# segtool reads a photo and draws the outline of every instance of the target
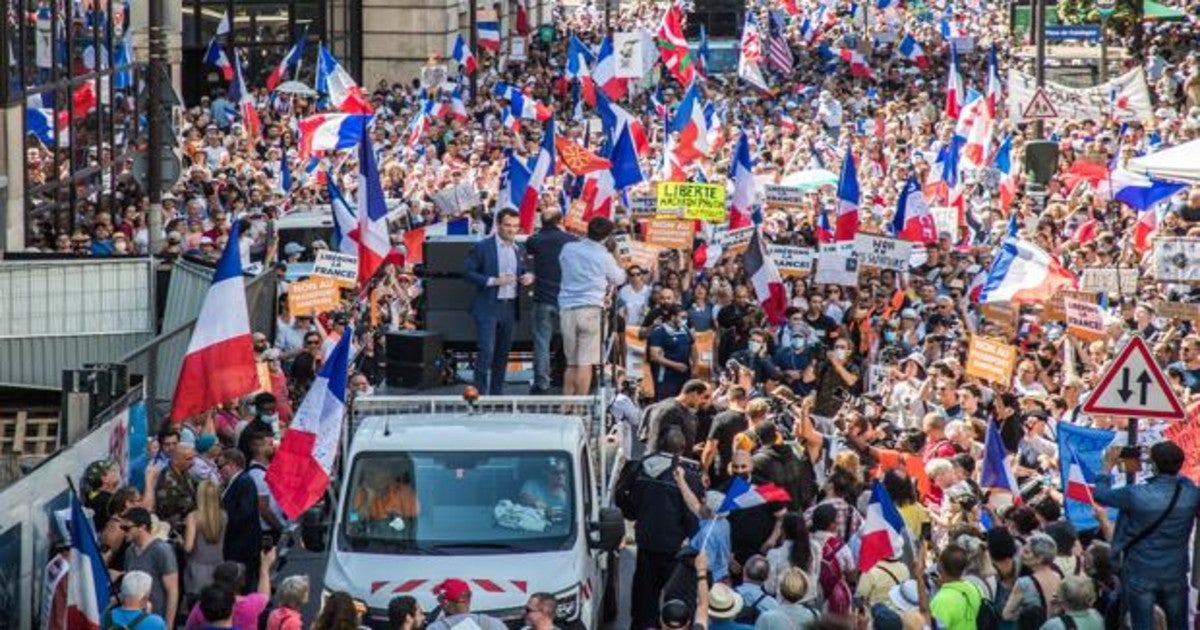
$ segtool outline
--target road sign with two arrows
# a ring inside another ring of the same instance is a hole
[[[1082,411],[1087,414],[1170,420],[1179,420],[1185,416],[1185,411],[1166,378],[1154,360],[1144,340],[1134,336],[1124,347],[1105,373],[1082,407]]]

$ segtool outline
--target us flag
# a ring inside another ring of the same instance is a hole
[[[773,11],[769,13],[769,60],[770,66],[785,74],[789,73],[793,70],[794,58],[788,42],[785,23],[781,12]]]

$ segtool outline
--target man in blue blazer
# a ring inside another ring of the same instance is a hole
[[[478,349],[475,368],[474,383],[481,394],[501,396],[517,317],[518,285],[527,286],[534,281],[533,275],[526,272],[522,252],[515,241],[520,228],[519,214],[515,210],[506,209],[499,212],[496,219],[495,235],[477,242],[467,254],[464,277],[478,288],[470,311],[477,329]]]

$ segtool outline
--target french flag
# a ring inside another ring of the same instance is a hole
[[[300,137],[299,151],[303,160],[317,151],[328,151],[349,149],[357,146],[364,136],[370,116],[358,114],[328,113],[312,115],[299,121]]]
[[[538,153],[530,164],[530,177],[528,186],[519,206],[520,223],[522,234],[532,234],[537,211],[539,198],[545,183],[547,176],[555,172],[556,151],[555,142],[555,130],[554,119],[549,119],[545,125],[541,143]]]
[[[829,221],[828,214],[823,210],[817,209],[817,224],[815,227],[815,232],[819,243],[831,244],[836,242],[833,228]]]
[[[753,205],[756,194],[756,184],[752,171],[753,163],[749,147],[749,141],[746,133],[742,133],[735,151],[734,160],[731,166],[729,178],[733,183],[733,190],[730,200],[729,229],[736,229],[748,226],[752,224]]]
[[[341,65],[325,45],[319,45],[316,85],[316,90],[329,96],[330,102],[334,108],[344,113],[355,114],[373,114],[373,109],[363,91]]]
[[[1178,184],[1149,178],[1121,167],[1112,170],[1110,177],[1113,198],[1137,210],[1146,210],[1186,188],[1187,184]]]
[[[501,173],[498,189],[496,209],[497,212],[506,208],[518,209],[524,199],[530,180],[531,174],[528,167],[511,149],[507,149],[504,168]]]
[[[613,215],[613,204],[617,194],[613,172],[612,148],[607,142],[600,154],[608,158],[610,162],[610,167],[590,172],[584,175],[580,196],[584,203],[584,212],[583,219],[585,223],[594,217],[601,216],[611,219]]]
[[[217,68],[226,82],[231,82],[234,77],[234,68],[223,48],[216,37],[210,40],[210,41],[204,57],[204,64]]]
[[[841,59],[845,61],[850,65],[851,75],[858,78],[873,78],[874,74],[867,59],[861,53],[854,49],[848,48],[839,48],[836,52]]]
[[[1065,488],[1063,493],[1066,498],[1088,505],[1094,505],[1095,503],[1091,488],[1084,470],[1082,462],[1073,448],[1067,448],[1067,464],[1064,484]]]
[[[612,37],[605,37],[601,44],[592,75],[593,79],[598,87],[612,100],[619,100],[625,97],[628,91],[628,80],[616,77],[616,65]]]
[[[646,180],[640,165],[634,141],[629,126],[622,128],[613,149],[610,159],[612,166],[610,170],[612,174],[614,187],[618,190],[623,190]]]
[[[243,77],[240,57],[236,49],[234,55],[234,77],[229,89],[229,99],[238,105],[243,123],[249,136],[254,137],[261,137],[261,121],[256,108],[253,97],[250,93]]]
[[[460,32],[456,37],[452,52],[452,57],[460,66],[461,70],[464,75],[471,75],[475,73],[478,67],[476,58],[463,37]]]
[[[693,81],[677,108],[670,129],[679,134],[674,149],[674,155],[681,167],[709,153],[707,120],[697,82]]]
[[[498,21],[477,21],[478,44],[481,49],[486,50],[494,54],[499,52],[501,45],[500,29]]]
[[[860,536],[860,545],[858,561],[858,567],[861,574],[869,570],[879,561],[899,556],[903,552],[906,528],[904,520],[880,480],[874,480],[872,490]]]
[[[288,518],[295,519],[318,501],[329,487],[341,435],[346,406],[346,387],[353,330],[348,326],[320,370],[283,437],[278,450],[267,470],[265,480],[279,506]]]
[[[650,149],[649,138],[645,127],[640,120],[618,105],[611,102],[603,92],[598,92],[596,111],[601,120],[605,133],[612,138],[618,138],[624,128],[628,128],[631,139],[638,155],[645,155]]]
[[[552,117],[552,111],[534,98],[525,95],[517,86],[508,83],[500,82],[493,87],[493,94],[498,97],[509,101],[509,109],[520,118],[545,122]]]
[[[903,240],[924,243],[934,243],[938,240],[935,223],[923,196],[921,188],[914,176],[910,176],[899,196],[896,210],[891,225],[891,231],[894,236]]]
[[[838,242],[854,240],[858,231],[859,223],[860,188],[858,183],[856,167],[851,150],[848,146],[842,165],[837,190],[837,212],[834,239]]]
[[[272,71],[266,80],[266,87],[268,91],[274,91],[277,86],[283,81],[285,77],[292,73],[303,57],[307,37],[303,36],[290,48],[288,52],[276,67]]]
[[[999,102],[1002,90],[998,69],[997,52],[995,44],[990,47],[985,88],[985,98],[987,105],[987,113],[992,120],[997,119]]]
[[[756,227],[746,252],[743,257],[743,264],[747,275],[749,276],[759,302],[762,306],[764,313],[772,325],[781,325],[785,319],[784,312],[787,306],[787,300],[782,279],[774,262],[767,252],[766,244],[761,235],[761,227]]]
[[[1158,211],[1154,208],[1150,208],[1140,212],[1134,227],[1133,236],[1133,242],[1135,250],[1140,253],[1147,251],[1152,245],[1152,237],[1156,234],[1158,225]]]
[[[253,350],[241,263],[239,240],[239,222],[234,222],[225,248],[217,264],[212,282],[201,306],[183,363],[172,403],[170,418],[174,424],[253,392],[259,388],[258,374]]]
[[[421,106],[407,127],[407,140],[406,142],[409,147],[415,147],[421,140],[431,124],[428,116],[426,112],[426,107]]]
[[[56,141],[54,137],[56,126],[59,132],[59,145],[64,146],[68,144],[65,140],[68,133],[69,123],[66,110],[62,111],[56,116],[53,109],[44,108],[26,107],[26,125],[29,133],[34,135],[44,144],[48,146],[54,146]]]
[[[994,163],[1000,175],[999,186],[999,194],[1001,211],[1006,213],[1012,211],[1012,206],[1016,196],[1017,190],[1016,174],[1013,169],[1012,152],[1012,137],[1007,135],[997,151]]]
[[[930,60],[915,38],[908,32],[898,46],[897,51],[901,57],[913,63],[922,70],[928,70],[930,67]]]
[[[330,173],[325,181],[330,202],[335,229],[332,236],[333,248],[341,253],[358,257],[358,245],[360,230],[357,217],[353,209],[345,199],[334,182],[334,177]]]
[[[460,217],[446,222],[436,223],[409,230],[404,235],[404,244],[406,252],[405,261],[408,265],[423,264],[423,245],[428,236],[466,235],[470,233],[470,217]]]
[[[94,536],[91,521],[85,513],[79,497],[73,490],[70,494],[70,506],[71,514],[68,529],[71,546],[69,554],[69,569],[67,573],[67,628],[75,630],[100,630],[103,616],[109,604],[109,576]]]
[[[506,107],[501,110],[501,125],[515,134],[520,131],[521,123],[520,116],[515,112],[513,110],[510,103],[510,107]]]
[[[980,297],[981,303],[998,302],[1012,302],[1018,304],[1041,303],[1050,300],[1060,289],[1077,289],[1077,278],[1058,261],[1039,247],[1031,243],[1013,238],[1007,238],[1000,248],[991,268]]]
[[[515,30],[518,35],[523,36],[529,35],[531,31],[531,27],[525,0],[516,0]]]
[[[365,135],[359,145],[359,164],[357,202],[360,242],[358,260],[358,284],[360,289],[366,286],[389,257],[396,258],[390,243],[387,225],[387,208],[376,164],[376,159],[369,137]]]
[[[755,507],[771,503],[786,503],[790,501],[790,496],[786,490],[771,483],[753,485],[741,477],[735,477],[731,483],[722,503],[717,511],[720,514],[727,514],[733,511]]]
[[[958,70],[957,57],[954,46],[950,45],[949,65],[946,98],[944,112],[947,117],[954,120],[957,120],[962,109],[962,99],[964,95],[964,90],[961,77]]]
[[[1018,504],[1022,502],[1020,491],[1011,467],[1007,459],[1008,454],[1003,444],[997,423],[988,421],[981,466],[980,487],[985,488],[997,489],[1007,492],[1012,496],[1014,503]]]

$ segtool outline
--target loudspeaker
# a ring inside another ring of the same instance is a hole
[[[444,236],[434,237],[424,242],[423,247],[424,275],[428,278],[433,275],[452,275],[461,276],[464,272],[466,258],[472,246],[482,238],[474,235],[464,236]]]
[[[444,310],[465,311],[469,310],[477,290],[470,282],[459,277],[443,276],[445,277],[426,277],[423,282],[423,286],[426,308],[430,310]]]
[[[426,330],[440,333],[445,347],[452,350],[465,351],[477,349],[477,334],[474,318],[468,313],[469,304],[461,309],[436,309],[432,306],[434,299],[427,296],[425,309],[423,313]],[[519,308],[518,318],[513,337],[513,351],[532,352],[533,344],[533,287],[521,287],[518,292]],[[427,286],[431,279],[426,279]]]
[[[430,365],[441,359],[443,352],[442,334],[426,330],[387,333],[385,342],[386,346],[385,358],[388,364],[397,363],[409,363]]]
[[[1048,184],[1056,172],[1059,155],[1058,143],[1046,140],[1037,140],[1024,143],[1025,171],[1030,174],[1030,178],[1037,183],[1044,185]]]
[[[424,389],[436,387],[442,384],[442,369],[440,359],[431,364],[400,363],[388,361],[385,371],[385,378],[387,385],[394,387]]]

